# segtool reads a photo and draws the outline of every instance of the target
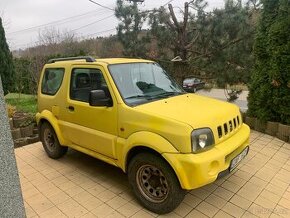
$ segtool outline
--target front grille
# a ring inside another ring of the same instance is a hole
[[[241,124],[239,116],[237,116],[232,119],[224,123],[224,124],[217,127],[218,137],[220,138],[227,135],[232,132],[240,126]]]

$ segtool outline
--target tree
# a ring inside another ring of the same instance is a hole
[[[211,72],[210,76],[214,77],[220,87],[225,87],[227,84],[232,85],[239,83],[248,83],[250,74],[253,64],[252,48],[255,25],[252,21],[253,15],[252,17],[253,9],[242,5],[241,1],[227,0],[223,9],[216,9],[211,13],[206,16],[201,16],[197,17],[196,22],[200,30],[200,36],[196,42],[197,46],[196,51],[198,55],[193,57],[192,64],[208,72]]]
[[[136,1],[133,2],[133,4],[126,5],[123,0],[117,0],[117,6],[115,10],[115,15],[120,21],[120,22],[117,28],[117,32],[118,38],[122,44],[124,48],[124,52],[123,52],[125,56],[138,57],[145,57],[147,51],[146,44],[148,41],[145,33],[142,33],[142,28],[147,16],[145,12],[140,12]]]
[[[6,41],[5,32],[2,23],[2,19],[0,16],[0,74],[2,81],[3,85],[4,95],[5,95],[9,92],[13,91],[14,81],[14,71],[13,60],[12,55],[9,49],[9,47]]]
[[[255,68],[252,76],[248,101],[249,101],[249,115],[254,116],[263,121],[270,120],[290,124],[290,37],[289,33],[290,23],[290,6],[288,0],[279,0],[275,1],[269,0],[263,0],[262,2],[263,6],[254,48],[255,60]]]
[[[248,81],[252,65],[252,47],[254,28],[252,21],[252,15],[253,9],[242,5],[241,1],[229,0],[225,1],[225,7],[221,9],[216,9],[211,12],[206,12],[205,9],[207,5],[203,0],[194,0],[184,4],[183,15],[183,19],[179,22],[176,17],[171,4],[169,4],[169,12],[162,7],[153,11],[150,16],[150,21],[152,34],[158,41],[159,54],[165,57],[166,49],[171,49],[173,55],[180,57],[180,62],[174,62],[175,68],[175,77],[181,82],[183,77],[193,73],[198,76],[202,75],[206,77],[215,78],[220,86],[224,86],[228,84],[244,83]],[[255,1],[255,7],[257,5],[257,1]]]
[[[198,12],[202,11],[206,5],[203,0],[195,0],[197,1],[184,2],[183,17],[182,21],[178,20],[174,10],[172,4],[168,4],[168,12],[163,6],[158,9],[153,10],[149,17],[149,23],[151,27],[151,34],[157,42],[159,58],[169,58],[173,60],[173,74],[177,82],[181,84],[186,74],[190,73],[190,68],[189,64],[191,55],[193,54],[192,49],[195,43],[199,36],[199,31],[196,27],[196,23],[190,21],[194,20],[194,15],[188,9],[192,7],[197,8]]]

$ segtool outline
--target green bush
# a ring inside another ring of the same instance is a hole
[[[255,68],[253,72],[249,89],[249,115],[257,118],[263,121],[276,121],[287,124],[290,124],[290,36],[289,32],[290,20],[290,6],[288,0],[279,0],[277,1],[267,0],[262,1],[263,5],[254,47],[255,61]]]

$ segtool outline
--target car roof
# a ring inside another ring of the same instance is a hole
[[[115,64],[134,63],[153,63],[153,61],[149,60],[133,58],[98,58],[94,60],[96,61],[91,62],[87,62],[85,59],[71,60],[56,61],[53,63],[48,63],[45,65],[50,66],[63,66],[75,64],[83,64],[90,65],[99,64],[106,65]]]
[[[104,58],[102,59],[96,59],[96,62],[104,62],[108,64],[114,64],[129,63],[146,62],[154,62],[150,60],[141,59],[131,58]]]

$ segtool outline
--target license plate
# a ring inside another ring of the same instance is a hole
[[[230,169],[229,167],[230,173],[234,168],[238,167],[237,166],[241,161],[242,160],[245,158],[248,153],[249,149],[249,147],[246,147],[243,151],[234,158],[232,160],[230,164]]]

